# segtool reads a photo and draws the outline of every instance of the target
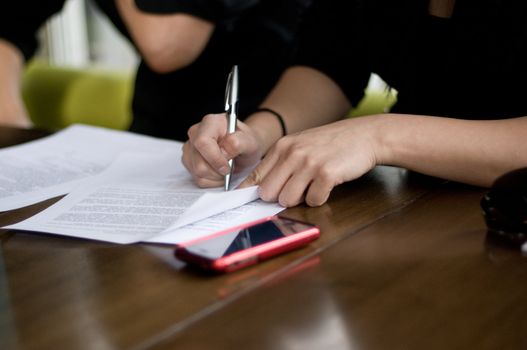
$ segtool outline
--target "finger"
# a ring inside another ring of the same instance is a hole
[[[335,179],[334,173],[326,168],[322,168],[317,174],[308,189],[305,197],[305,201],[307,205],[312,207],[319,206],[323,205],[328,199],[333,188],[338,184]]]
[[[181,160],[186,169],[192,174],[192,162],[191,160],[192,148],[190,145],[189,141],[188,141],[183,144],[182,149],[182,153]]]
[[[237,188],[243,188],[260,185],[264,178],[267,175],[279,158],[279,154],[273,147],[269,152],[261,161],[255,168],[247,177]]]
[[[193,181],[195,182],[197,186],[201,188],[205,188],[220,187],[224,185],[224,178],[213,180],[205,178],[199,178],[193,177]]]
[[[267,176],[263,176],[260,182],[260,196],[263,200],[270,201],[276,201],[283,199],[280,204],[287,206],[297,205],[297,201],[302,200],[302,196],[306,187],[312,179],[312,174],[308,172],[313,168],[309,153],[302,149],[295,146],[295,139],[286,137],[278,141],[272,149],[272,161],[275,163],[265,169]],[[290,186],[289,192],[283,197],[281,197],[285,186],[294,176],[294,180]]]
[[[220,141],[219,144],[220,148],[224,151],[224,155],[227,159],[231,159],[236,157],[242,153],[244,148],[243,141],[244,140],[243,133],[237,131],[233,133],[225,135]]]
[[[259,145],[251,128],[242,122],[237,122],[237,129],[234,133],[225,135],[220,142],[220,147],[224,149],[229,159],[237,157],[241,155],[253,155],[255,151],[259,151],[258,147]],[[261,157],[261,154],[258,155]]]
[[[226,129],[226,122],[224,114],[218,114],[214,115],[207,115],[197,129],[196,128],[189,130],[189,135],[191,144],[210,167],[219,174],[224,175],[228,174],[230,170],[228,163],[228,160],[222,151],[219,145],[219,140],[225,135]],[[198,161],[193,164],[198,166]]]
[[[280,193],[285,185],[296,171],[297,167],[288,160],[279,158],[277,162],[268,170],[265,176],[261,179],[259,187],[259,194],[261,199],[265,201],[272,202],[278,201]]]
[[[195,137],[196,132],[198,132],[200,125],[200,123],[195,123],[197,124],[193,124],[187,131],[187,135],[189,140]]]
[[[202,134],[204,133],[215,139],[219,139],[225,135],[227,131],[227,119],[225,113],[221,113],[219,114],[210,114],[206,115],[198,125],[197,132]]]
[[[200,178],[212,180],[216,180],[224,178],[223,174],[219,173],[196,152],[195,151],[196,155],[192,159],[192,173],[196,178]]]
[[[259,194],[261,199],[265,201],[272,202],[278,201],[285,185],[290,181],[292,176],[303,173],[301,158],[288,156],[287,148],[279,147],[273,147],[272,151],[266,156],[255,170],[250,175],[243,185],[247,186],[255,184],[259,184]],[[285,200],[279,203],[286,206],[296,205],[299,202],[303,201],[302,195],[306,185],[302,186],[301,182],[297,187],[302,187],[302,190],[292,190],[295,194],[291,196],[291,200],[286,194]],[[306,179],[300,181],[308,185],[310,177],[308,175]],[[303,174],[300,180],[306,176]]]
[[[196,183],[201,179],[207,179],[215,182],[223,180],[223,176],[219,174],[213,169],[210,166],[201,156],[190,144],[188,141],[183,146],[182,162],[187,169],[192,175]]]
[[[285,207],[292,207],[298,205],[304,201],[304,195],[309,187],[312,183],[313,179],[313,174],[308,171],[308,169],[301,169],[301,171],[296,171],[287,181],[284,185],[280,192],[278,196],[278,200],[279,204]]]

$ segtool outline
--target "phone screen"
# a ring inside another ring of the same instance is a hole
[[[214,260],[234,253],[243,250],[291,235],[298,232],[302,232],[314,226],[285,218],[274,218],[274,219],[243,229],[216,236],[193,244],[186,247],[187,251]]]

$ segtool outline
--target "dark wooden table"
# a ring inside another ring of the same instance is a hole
[[[338,349],[527,349],[527,259],[518,251],[488,242],[478,203],[485,190],[423,177],[397,168],[379,167],[362,178],[336,188],[328,203],[320,208],[299,207],[288,210],[283,214],[315,223],[321,227],[321,238],[309,246],[239,272],[220,276],[207,276],[189,268],[172,258],[172,247],[141,244],[124,246],[56,236],[0,230],[0,349]],[[44,135],[39,132],[0,128],[0,146],[6,146]],[[51,204],[51,200],[44,203],[0,214],[1,226],[30,216]]]

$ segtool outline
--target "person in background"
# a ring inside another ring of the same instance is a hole
[[[334,186],[359,177],[377,165],[393,165],[434,176],[479,186],[490,186],[495,179],[510,170],[527,166],[527,105],[524,100],[527,90],[527,4],[511,0],[488,1],[472,0],[348,0],[316,0],[300,34],[301,45],[294,65],[285,72],[262,106],[268,109],[251,115],[233,134],[225,135],[225,119],[210,114],[189,130],[189,141],[184,145],[183,163],[201,187],[220,186],[228,169],[227,159],[236,158],[236,172],[259,164],[240,187],[259,185],[260,197],[267,201],[277,201],[286,208],[304,202],[312,207],[326,203]],[[353,105],[359,101],[371,72],[375,72],[398,91],[398,100],[392,112],[358,118],[343,119]]]
[[[120,32],[134,43],[142,58],[137,71],[132,106],[134,116],[130,131],[179,140],[187,140],[187,128],[200,120],[204,113],[212,110],[221,111],[224,107],[224,90],[228,73],[234,64],[239,64],[241,73],[240,84],[243,88],[241,96],[240,115],[247,115],[259,105],[287,65],[294,46],[295,33],[303,12],[309,6],[310,0],[206,0],[202,1],[178,0],[133,0],[95,0],[96,4],[109,18]],[[37,47],[36,32],[46,19],[61,10],[65,0],[5,2],[0,5],[0,124],[27,127],[31,125],[20,96],[20,78],[26,61],[33,56]]]

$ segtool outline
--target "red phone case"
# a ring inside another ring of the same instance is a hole
[[[272,216],[220,231],[211,235],[187,242],[177,247],[175,251],[175,256],[182,260],[199,266],[204,269],[219,272],[229,272],[251,265],[256,264],[257,262],[288,251],[301,247],[318,238],[320,234],[319,228],[313,225],[308,229],[259,245],[233,253],[229,255],[216,259],[212,259],[194,254],[189,252],[186,247],[211,238],[256,225],[281,217],[276,216]],[[291,220],[308,225],[312,225],[295,219],[285,218],[282,219]]]

